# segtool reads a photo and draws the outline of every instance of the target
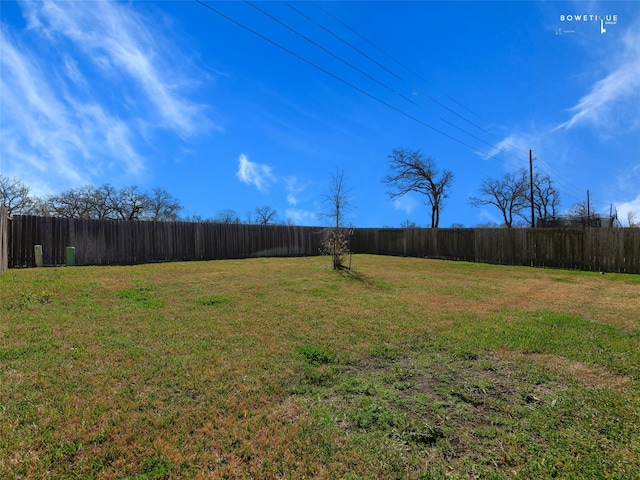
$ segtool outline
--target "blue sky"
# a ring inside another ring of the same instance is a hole
[[[640,2],[344,2],[207,2],[217,13],[195,1],[129,2],[12,2],[1,0],[0,81],[0,173],[20,178],[35,194],[46,195],[86,184],[164,188],[182,202],[185,215],[215,216],[218,211],[232,208],[243,221],[258,206],[268,205],[277,210],[279,219],[303,225],[323,225],[321,200],[333,172],[343,169],[355,206],[348,220],[355,226],[398,226],[406,219],[424,227],[429,221],[429,210],[419,195],[389,201],[382,179],[388,172],[387,157],[394,148],[419,149],[455,177],[440,218],[442,227],[458,224],[470,226],[501,220],[497,211],[468,204],[486,176],[498,177],[528,164],[531,148],[536,171],[550,174],[560,192],[563,210],[584,199],[589,188],[593,208],[607,214],[612,204],[624,225],[630,209],[640,213]],[[607,22],[578,20],[576,15],[606,16]]]

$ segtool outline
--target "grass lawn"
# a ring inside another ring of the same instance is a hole
[[[10,270],[0,276],[0,478],[372,478],[573,478],[640,478],[640,276],[589,273],[364,255],[353,257],[354,273],[333,273],[328,257],[255,259],[128,266]]]

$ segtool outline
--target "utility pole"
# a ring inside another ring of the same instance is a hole
[[[531,211],[531,228],[535,228],[535,221],[534,198],[533,175],[533,165],[532,150],[530,149],[530,176],[530,189]]]

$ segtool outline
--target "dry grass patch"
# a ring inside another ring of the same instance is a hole
[[[516,267],[501,267],[497,269],[487,265],[466,263],[459,264],[459,272],[452,276],[448,271],[441,273],[438,260],[417,260],[426,263],[421,275],[415,271],[397,270],[388,276],[396,286],[405,285],[402,298],[420,310],[427,309],[431,312],[445,312],[458,311],[471,312],[482,316],[506,309],[519,310],[558,312],[581,316],[587,320],[610,325],[629,331],[640,330],[640,280],[633,276],[615,275]]]
[[[587,386],[598,388],[611,388],[615,389],[630,386],[633,381],[627,376],[616,375],[597,365],[587,364],[562,357],[557,355],[518,352],[503,350],[496,352],[500,357],[511,360],[522,360],[529,361],[550,369],[556,373],[570,378]]]

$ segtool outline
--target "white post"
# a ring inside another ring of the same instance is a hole
[[[34,248],[35,257],[35,261],[36,267],[43,267],[43,258],[42,245],[35,245]]]

